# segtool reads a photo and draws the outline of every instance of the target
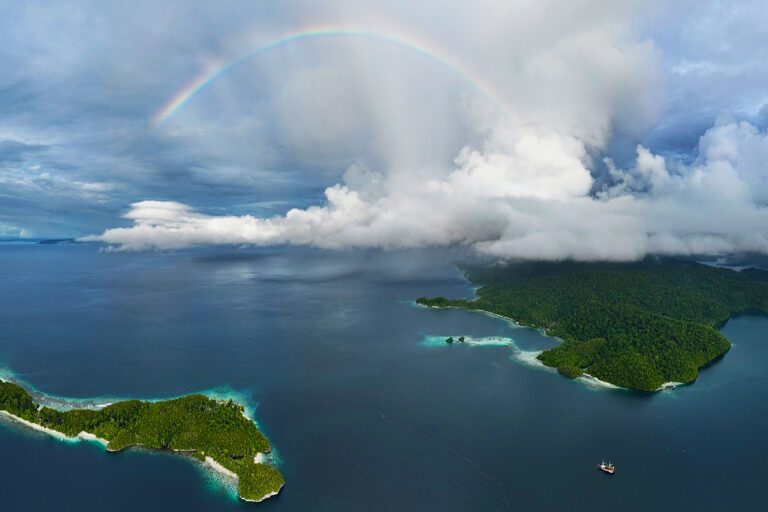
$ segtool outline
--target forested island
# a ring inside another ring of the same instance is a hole
[[[78,409],[63,411],[39,405],[30,394],[17,384],[0,381],[0,410],[35,426],[70,437],[86,434],[105,442],[107,451],[116,452],[132,446],[139,446],[150,449],[175,451],[209,462],[237,478],[239,496],[246,501],[260,501],[279,492],[284,483],[282,475],[273,467],[256,461],[258,454],[271,451],[269,441],[261,434],[254,423],[244,416],[244,407],[230,400],[220,401],[196,394],[169,400],[148,402],[136,400],[121,401],[99,409]]]
[[[567,377],[574,378],[584,373],[617,386],[642,391],[654,391],[667,382],[689,383],[695,380],[699,369],[730,350],[730,342],[716,329],[735,313],[753,311],[768,312],[768,272],[756,269],[737,271],[690,262],[650,258],[638,263],[525,263],[462,267],[471,283],[481,285],[474,300],[420,297],[416,303],[432,307],[456,307],[490,312],[512,319],[521,325],[545,329],[548,334],[563,339],[561,344],[540,354],[538,359]]]

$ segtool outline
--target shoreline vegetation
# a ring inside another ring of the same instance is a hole
[[[559,372],[557,368],[545,365],[538,357],[544,350],[525,351],[519,348],[513,338],[494,337],[488,338],[474,338],[467,336],[465,340],[466,344],[472,346],[499,345],[505,345],[510,347],[512,351],[512,359],[522,364],[536,369]],[[573,378],[580,381],[588,387],[609,390],[629,390],[629,388],[621,387],[602,380],[586,372],[582,372]],[[680,386],[686,385],[686,383],[672,381],[661,384],[655,391],[673,390]],[[497,318],[502,319],[517,327],[522,327],[512,319],[481,310],[472,310]],[[444,345],[443,340],[447,341],[446,336],[429,336],[426,338],[438,339],[442,341],[438,345]],[[432,345],[431,340],[427,340],[425,344]],[[460,309],[462,308],[449,307],[445,309]]]
[[[499,265],[462,267],[468,280],[479,287],[474,300],[419,297],[417,305],[435,308],[458,308],[480,311],[506,319],[517,325],[541,329],[548,335],[562,340],[559,346],[542,352],[538,357],[541,362],[569,378],[588,378],[609,386],[647,392],[669,389],[694,382],[700,369],[725,354],[730,348],[730,343],[717,329],[735,314],[751,311],[768,313],[768,272],[756,269],[746,269],[739,272],[686,261],[650,258],[637,263],[518,263]]]
[[[197,394],[188,395],[173,399],[149,402],[136,400],[119,401],[96,409],[74,409],[63,411],[41,405],[21,386],[0,379],[0,413],[26,426],[62,440],[85,439],[103,444],[108,452],[118,452],[133,446],[153,450],[174,452],[195,458],[219,472],[237,480],[238,497],[246,501],[259,502],[277,494],[284,485],[283,476],[273,467],[263,463],[265,453],[270,452],[270,444],[253,422],[246,417],[244,407],[230,400],[216,400]]]

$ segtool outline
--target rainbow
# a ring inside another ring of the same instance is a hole
[[[421,54],[435,61],[461,77],[471,88],[484,97],[497,109],[509,117],[513,111],[498,99],[500,95],[491,93],[492,88],[473,78],[476,74],[468,72],[466,68],[453,59],[445,57],[446,53],[425,44],[419,44],[409,38],[365,30],[323,27],[299,30],[267,43],[227,63],[217,63],[204,70],[152,116],[151,121],[152,126],[160,126],[182,108],[185,104],[219,78],[240,65],[262,54],[296,42],[319,38],[364,38],[396,45]]]

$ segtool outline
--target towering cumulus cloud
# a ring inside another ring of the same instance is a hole
[[[363,247],[389,248],[458,245],[503,258],[632,260],[647,254],[718,254],[739,251],[768,252],[768,181],[763,163],[768,161],[768,134],[748,122],[721,120],[700,138],[697,156],[685,163],[657,155],[637,144],[635,161],[619,166],[605,156],[616,133],[626,140],[638,140],[655,123],[663,101],[664,80],[660,54],[653,42],[640,36],[634,20],[644,19],[634,3],[581,1],[489,2],[449,8],[450,29],[430,32],[431,39],[453,41],[457,60],[485,73],[483,82],[492,83],[503,111],[471,91],[458,90],[455,100],[442,108],[460,107],[464,130],[444,126],[442,118],[430,124],[402,107],[415,71],[391,66],[387,84],[359,78],[381,72],[368,58],[335,62],[339,76],[353,77],[344,84],[344,93],[359,99],[366,107],[338,113],[321,108],[340,88],[325,68],[298,75],[283,88],[291,98],[276,101],[276,109],[295,124],[279,127],[286,146],[299,152],[325,145],[343,147],[351,132],[363,124],[371,131],[369,152],[352,157],[338,182],[326,188],[323,205],[294,209],[273,217],[201,214],[189,205],[165,201],[134,202],[124,217],[134,224],[87,237],[130,250],[178,248],[204,244],[305,244],[328,248]],[[339,18],[364,19],[361,7],[337,6]],[[445,158],[444,130],[463,143],[453,147],[453,160]],[[421,16],[443,9],[443,3],[425,2]],[[389,29],[375,24],[369,29],[381,32]]]

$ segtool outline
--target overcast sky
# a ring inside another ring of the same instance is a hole
[[[761,2],[541,0],[407,1],[338,0],[210,2],[36,2],[0,2],[0,237],[89,237],[124,249],[173,248],[210,244],[307,244],[325,247],[410,247],[460,245],[501,258],[635,259],[649,253],[706,254],[768,250],[768,11]],[[261,52],[224,72],[157,124],[161,109],[201,77],[286,36],[319,28],[342,31],[347,35],[303,37]]]

